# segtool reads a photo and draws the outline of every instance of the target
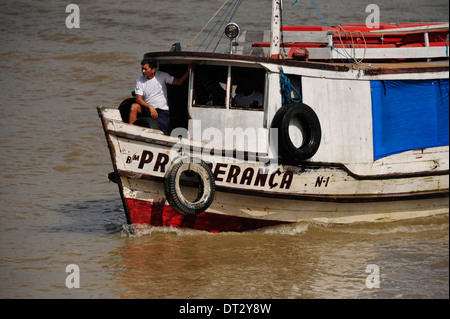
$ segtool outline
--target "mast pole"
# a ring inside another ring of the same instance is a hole
[[[270,51],[269,55],[273,58],[278,58],[280,53],[280,39],[281,33],[280,31],[281,13],[282,0],[272,0],[272,11],[271,30],[271,34]]]

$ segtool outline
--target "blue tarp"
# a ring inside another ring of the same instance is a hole
[[[373,128],[374,156],[377,159],[390,155],[410,150],[449,145],[449,79],[442,80],[415,80],[393,81],[371,81]]]

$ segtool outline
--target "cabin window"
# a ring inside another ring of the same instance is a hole
[[[238,67],[232,67],[231,72],[232,86],[230,94],[231,96],[231,109],[254,110],[262,110],[264,105],[265,71],[262,69]]]
[[[188,131],[193,138],[201,136],[202,140],[214,146],[215,150],[225,149],[230,150],[244,150],[248,152],[263,154],[267,153],[267,147],[265,125],[264,98],[266,83],[266,73],[264,68],[253,65],[246,67],[227,65],[214,65],[212,60],[209,65],[201,64],[196,64],[189,82],[189,126]],[[260,92],[259,101],[251,107],[252,97],[248,106],[239,101],[239,92],[248,93],[249,88]]]
[[[265,70],[256,68],[236,67],[205,65],[196,65],[194,73],[194,78],[192,102],[192,107],[227,108],[228,100],[230,109],[253,110],[263,110],[265,89]],[[227,99],[227,90],[229,93],[229,99]],[[229,82],[230,89],[226,90]]]
[[[225,108],[226,102],[226,89],[228,70],[227,66],[196,65],[194,73],[193,99],[192,107],[208,107]]]

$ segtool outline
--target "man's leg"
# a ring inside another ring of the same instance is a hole
[[[136,121],[137,117],[137,115],[141,113],[141,108],[140,104],[136,103],[133,103],[131,106],[130,110],[129,119],[129,123],[132,124]]]
[[[160,125],[161,129],[165,135],[169,135],[170,134],[169,129],[170,131],[170,113],[168,112],[170,111],[157,109],[158,115],[157,119]]]

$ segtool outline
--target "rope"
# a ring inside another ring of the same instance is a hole
[[[341,31],[345,32],[351,36],[351,42],[350,44],[348,39],[347,37],[347,42],[353,50],[353,54],[347,52],[347,51],[343,42],[339,31],[337,32],[339,37],[339,40],[346,55],[350,58],[358,65],[360,65],[364,59],[366,55],[367,49],[367,45],[364,34],[360,31],[352,32],[345,30],[342,26],[338,26],[343,30]],[[356,57],[353,35],[355,33],[359,33],[362,37],[364,41],[364,53],[362,58],[358,60]]]
[[[438,34],[438,36],[443,43],[444,41],[444,43],[446,47],[446,57],[449,57],[449,46],[448,46],[446,41]],[[435,37],[435,42],[437,42],[436,38]]]
[[[312,3],[318,15],[321,20],[323,25],[328,29],[326,30],[331,29],[331,28],[327,22],[315,0],[311,0]]]
[[[206,28],[224,7],[228,2],[228,5],[217,20],[214,25],[204,38],[196,50],[199,51],[203,46],[205,44],[204,52],[206,52],[219,33],[224,28],[224,24],[228,21],[228,24],[232,20],[243,0],[234,0],[230,1],[226,0],[215,13],[202,29],[194,38],[189,44],[186,48],[192,45],[195,40]],[[214,53],[223,37],[224,33],[222,31],[221,35],[213,51]],[[211,34],[212,36],[208,41]],[[208,40],[207,45],[205,42]]]
[[[230,11],[227,15],[226,19],[224,19],[221,25],[217,31],[214,37],[215,38],[218,32],[219,31],[224,29],[223,27],[226,20],[228,18],[229,18],[228,21],[229,24],[233,19],[236,13],[242,2],[242,0],[234,0],[233,9],[232,7]],[[213,52],[216,52],[216,50],[222,39],[224,35],[224,32],[222,32],[220,37],[214,48]],[[231,17],[230,15],[231,13]]]
[[[232,1],[225,10],[216,22],[205,38],[199,46],[197,50],[198,51],[202,46],[206,40],[214,30],[218,24],[222,19],[224,15],[228,12],[227,17],[228,17],[231,12],[231,9],[229,13],[228,10],[230,9],[233,4],[233,1]],[[223,20],[221,26],[218,27],[214,35],[211,39],[208,44],[204,50],[205,53],[209,46],[217,35],[218,32],[222,27],[225,20]]]
[[[351,32],[347,31],[341,26],[340,27],[344,33],[346,32],[347,44],[349,44],[351,49],[352,49],[353,53],[349,53],[346,49],[340,33],[339,31],[335,32],[331,30],[331,28],[320,9],[315,0],[310,0],[315,10],[323,25],[330,34],[334,37],[338,37],[339,41],[342,46],[343,54],[336,48],[332,45],[330,45],[330,49],[335,51],[341,56],[347,59],[351,64],[355,63],[358,67],[362,67],[360,65],[366,56],[367,46],[366,40],[364,35],[361,31]],[[364,53],[362,58],[358,60],[356,54],[353,37],[353,33],[360,33],[364,41]],[[291,5],[292,7],[298,2],[295,0]],[[347,36],[349,33],[351,37],[351,43]],[[344,59],[343,61],[341,57],[341,61],[345,64]]]
[[[285,75],[283,70],[281,67],[280,74],[281,89],[282,97],[282,103],[288,102],[292,102],[296,103],[301,102],[302,98],[300,94],[296,89],[290,82],[289,78]],[[300,97],[297,99],[293,99],[291,93],[293,91]]]
[[[228,1],[229,0],[225,0],[225,1],[222,5],[211,18],[200,31],[186,47],[187,48],[189,48],[195,40],[203,31],[215,17],[225,5]]]

